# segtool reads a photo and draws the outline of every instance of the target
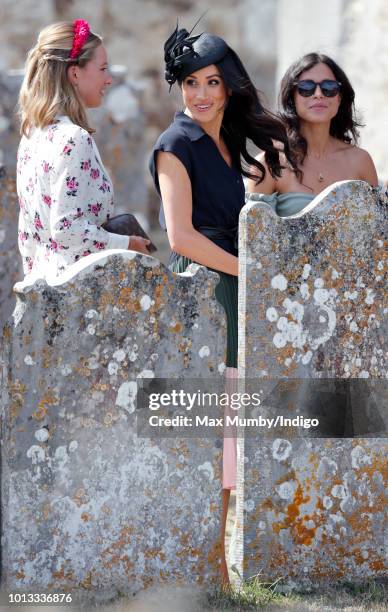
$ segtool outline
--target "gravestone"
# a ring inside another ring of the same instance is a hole
[[[351,436],[344,428],[343,437],[310,437],[308,431],[284,430],[273,437],[263,427],[239,440],[237,565],[244,578],[260,573],[260,579],[273,581],[281,576],[291,584],[308,585],[326,581],[361,580],[387,576],[385,528],[387,524],[387,446],[386,441],[387,419],[383,388],[387,375],[387,347],[384,335],[384,294],[386,279],[384,268],[384,236],[386,229],[386,209],[378,199],[376,191],[363,182],[346,181],[330,187],[293,218],[278,218],[268,203],[249,201],[241,215],[241,264],[239,310],[239,377],[258,380],[258,386],[285,382],[302,384],[302,392],[312,388],[314,402],[326,400],[327,416],[339,407],[333,403],[333,387],[348,384],[346,414],[353,428]],[[286,402],[277,404],[277,413],[285,414]]]
[[[222,309],[213,296],[217,275],[193,264],[184,275],[174,275],[154,258],[119,249],[91,255],[71,266],[61,278],[48,284],[41,280],[20,283],[16,288],[17,302],[12,323],[4,329],[1,373],[2,445],[2,589],[8,591],[39,592],[43,589],[73,593],[82,601],[104,601],[121,593],[132,594],[151,585],[182,583],[199,586],[213,584],[218,578],[222,441],[215,439],[146,438],[136,435],[136,379],[193,377],[218,379],[225,366],[226,324]]]

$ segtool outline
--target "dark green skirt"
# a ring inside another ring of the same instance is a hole
[[[237,368],[238,329],[237,322],[238,300],[238,277],[209,268],[209,270],[215,271],[219,275],[220,280],[215,289],[215,296],[218,302],[222,305],[225,310],[227,319],[227,347],[226,366]],[[169,262],[169,268],[176,273],[181,273],[185,271],[189,264],[196,263],[186,257],[174,253]]]

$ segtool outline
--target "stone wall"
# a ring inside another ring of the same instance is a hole
[[[354,581],[385,576],[387,570],[384,537],[387,503],[387,443],[375,436],[386,436],[388,421],[385,409],[383,385],[387,375],[387,341],[384,335],[384,243],[386,228],[386,207],[379,203],[376,193],[364,182],[344,182],[327,189],[294,218],[278,218],[268,203],[250,202],[241,213],[241,262],[239,318],[239,374],[241,378],[256,378],[258,388],[270,388],[274,394],[281,389],[279,381],[289,381],[288,391],[275,402],[273,393],[261,407],[262,414],[276,406],[269,415],[291,417],[302,413],[308,398],[312,392],[312,409],[321,420],[334,418],[335,425],[343,419],[342,439],[335,439],[321,429],[318,438],[308,435],[311,431],[280,429],[274,437],[264,427],[241,440],[238,489],[239,561],[243,577],[260,574],[261,579],[274,580],[282,576],[292,584],[304,585],[345,580]],[[348,393],[342,405],[337,383],[338,379],[349,383]]]
[[[23,278],[22,261],[18,250],[17,241],[17,229],[19,209],[16,193],[15,183],[15,179],[8,176],[3,166],[0,170],[0,329],[2,330],[4,324],[11,315],[15,304],[15,299],[13,291],[13,287],[15,283]]]
[[[385,33],[388,27],[388,4],[383,0],[370,0],[367,5],[368,9],[365,13],[365,6],[360,2],[347,2],[346,21],[343,30],[343,43],[341,57],[345,69],[349,74],[356,93],[356,106],[361,114],[361,119],[365,126],[361,131],[361,143],[371,154],[375,162],[379,178],[388,185],[388,149],[383,126],[388,123],[388,41]]]
[[[17,304],[13,317],[14,323],[4,329],[1,364],[2,468],[1,498],[2,514],[2,588],[9,591],[71,590],[83,600],[102,601],[121,593],[132,594],[155,583],[184,583],[199,586],[212,584],[218,578],[221,446],[219,439],[179,439],[145,438],[137,435],[135,409],[138,378],[171,377],[219,378],[224,367],[226,322],[221,308],[212,295],[218,276],[194,264],[185,275],[174,275],[155,259],[126,251],[110,251],[88,256],[67,270],[65,275],[50,286],[43,281],[17,285]]]

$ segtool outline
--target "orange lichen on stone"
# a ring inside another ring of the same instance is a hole
[[[85,489],[81,488],[77,489],[73,499],[77,506],[79,507],[89,502],[89,498],[86,493]]]
[[[62,565],[59,571],[53,571],[52,574],[53,578],[57,579],[58,580],[73,580],[74,576],[73,571],[69,571],[65,574],[65,567],[66,566]]]
[[[209,551],[207,556],[207,560],[210,566],[214,568],[214,569],[218,569],[220,563],[221,547],[221,541],[217,540]]]
[[[294,495],[294,501],[288,505],[285,514],[284,520],[272,523],[272,529],[278,535],[282,529],[289,529],[295,543],[310,546],[314,538],[317,526],[317,516],[308,516],[300,517],[301,512],[300,507],[302,504],[307,503],[310,499],[309,495],[304,496],[301,484],[299,482]],[[307,528],[305,524],[305,520],[313,520],[316,526],[312,528]],[[319,519],[320,524],[322,519]]]
[[[295,575],[295,571],[292,568],[291,560],[288,553],[284,549],[280,543],[271,542],[271,554],[269,564],[269,568],[278,572],[281,567],[287,567],[289,571],[289,575],[291,576]]]
[[[358,473],[361,475],[363,474],[367,474],[372,482],[373,475],[377,472],[380,472],[386,485],[388,485],[388,461],[385,453],[385,456],[381,455],[382,456],[373,455],[371,463],[364,465],[359,468],[356,468]],[[388,447],[386,447],[386,454],[388,451]]]
[[[51,504],[49,503],[47,503],[43,505],[43,516],[45,520],[47,520],[49,516],[51,508]]]
[[[37,420],[43,420],[47,414],[50,407],[59,405],[59,400],[56,396],[51,389],[47,389],[46,395],[39,401],[38,405],[37,410],[32,413],[32,417]]]
[[[150,576],[142,576],[141,579],[143,584],[143,588],[146,589],[152,586],[153,582],[154,582],[152,577]]]
[[[46,369],[47,369],[53,366],[51,352],[49,347],[45,346],[42,351],[42,366]]]
[[[275,505],[273,500],[271,498],[267,498],[260,504],[260,508],[261,508],[264,510],[270,510],[274,509]]]
[[[155,549],[146,548],[144,552],[144,557],[147,559],[154,559],[158,557],[163,562],[167,561],[166,560],[166,556],[164,552],[159,548],[153,548]]]
[[[128,310],[133,310],[134,302],[133,296],[132,295],[133,289],[127,286],[120,289],[117,304],[120,308],[124,308]]]
[[[378,559],[380,560],[375,560],[369,563],[368,564],[371,570],[375,571],[379,571],[388,572],[388,567],[387,563],[384,563],[383,559]]]
[[[115,297],[113,293],[107,292],[101,294],[99,300],[99,309],[100,309],[104,310],[106,306],[113,305],[114,305],[115,301]]]
[[[169,331],[176,333],[178,333],[182,331],[183,330],[183,326],[182,323],[178,322],[173,326],[170,326],[169,329]]]
[[[109,547],[102,551],[101,556],[105,557],[108,555],[114,556],[118,554],[117,552],[124,548],[127,545],[131,544],[132,542],[135,531],[134,527],[127,526],[121,529],[118,540],[112,543]]]
[[[84,580],[80,582],[80,586],[86,590],[90,590],[92,587],[92,573],[90,572],[89,571],[85,579]]]
[[[289,470],[291,471],[286,472],[279,478],[275,481],[275,485],[279,485],[287,481],[294,480],[296,480],[296,476],[295,471],[294,469]]]
[[[10,416],[11,420],[15,420],[18,415],[24,404],[24,395],[26,392],[26,385],[18,380],[15,380],[15,382],[8,382],[9,386],[11,403]]]
[[[277,356],[277,363],[282,364],[287,357],[292,357],[295,351],[295,349],[290,345],[286,346],[277,352],[279,353]]]
[[[124,566],[125,571],[128,576],[131,570],[133,570],[135,566],[133,562],[130,559],[128,555],[123,555],[120,559],[120,560]]]

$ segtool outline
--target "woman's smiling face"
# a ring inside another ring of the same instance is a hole
[[[186,77],[181,84],[182,97],[186,108],[186,113],[193,119],[199,123],[205,123],[214,121],[220,114],[223,115],[227,99],[227,94],[224,82],[216,65],[212,64],[197,71]]]
[[[108,66],[107,53],[103,45],[99,45],[95,50],[92,57],[84,67],[76,65],[69,67],[68,74],[70,80],[77,90],[79,96],[84,105],[88,108],[94,108],[99,107],[102,103],[106,88],[110,86],[112,82],[112,78],[108,70]]]

